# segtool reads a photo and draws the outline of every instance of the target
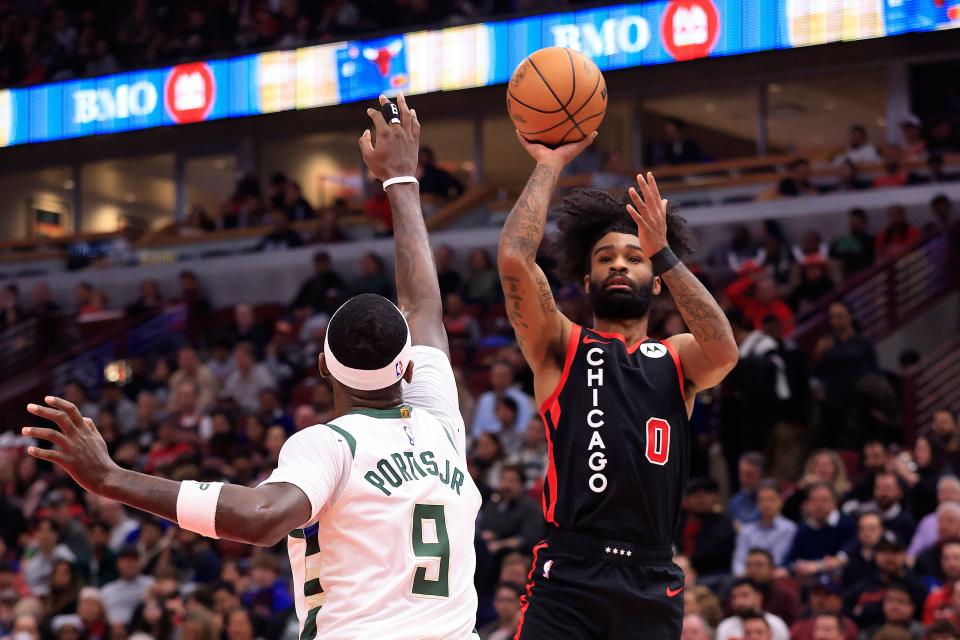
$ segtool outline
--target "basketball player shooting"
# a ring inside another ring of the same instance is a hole
[[[691,439],[689,418],[697,391],[717,385],[738,362],[738,349],[725,316],[710,294],[678,259],[688,248],[689,233],[681,219],[669,212],[652,175],[640,176],[623,203],[598,190],[579,189],[559,204],[554,256],[567,279],[581,284],[594,313],[593,327],[577,326],[558,311],[546,278],[534,260],[543,237],[548,207],[561,170],[597,136],[553,149],[527,141],[517,133],[522,145],[538,164],[504,225],[497,258],[508,312],[519,345],[534,374],[534,386],[548,438],[549,463],[543,497],[543,511],[549,526],[546,539],[534,547],[534,559],[516,638],[522,640],[560,638],[675,640],[681,636],[683,573],[672,561],[672,548],[689,471]],[[690,332],[658,341],[647,337],[651,300],[666,284]]]
[[[329,320],[319,371],[332,381],[337,419],[296,432],[283,446],[276,471],[256,489],[216,482],[178,482],[124,470],[112,461],[94,423],[63,398],[46,397],[47,406],[28,405],[30,414],[53,421],[60,429],[27,427],[22,434],[52,443],[55,449],[29,448],[30,455],[59,465],[87,490],[178,523],[179,527],[210,536],[270,547],[287,536],[301,639],[473,639],[477,599],[474,587],[474,524],[482,498],[466,470],[464,429],[443,324],[438,280],[423,220],[416,175],[420,123],[401,95],[396,106],[381,96],[381,109],[368,109],[376,130],[376,147],[368,129],[358,142],[369,171],[383,181],[394,215],[396,283],[401,311],[384,297],[362,294],[346,302]]]

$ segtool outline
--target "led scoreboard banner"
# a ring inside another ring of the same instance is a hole
[[[544,15],[256,54],[0,91],[0,147],[346,103],[400,90],[413,95],[505,83],[518,63],[531,52],[545,46],[566,46],[582,51],[607,70],[921,32],[960,27],[960,0],[658,0]]]

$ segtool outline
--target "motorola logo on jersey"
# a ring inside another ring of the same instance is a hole
[[[713,50],[717,42],[720,29],[720,15],[712,0],[671,0],[663,15],[661,26],[661,35],[664,48],[677,61],[689,60],[708,56]]]
[[[667,351],[666,347],[658,343],[646,343],[640,346],[640,353],[645,356],[656,359],[660,358],[666,355]]]
[[[205,120],[213,107],[216,95],[216,85],[213,73],[207,63],[197,62],[173,67],[166,79],[164,89],[165,108],[169,116],[178,124],[198,122]]]
[[[607,464],[607,459],[605,455],[605,445],[598,429],[605,425],[604,411],[599,408],[599,390],[603,387],[604,361],[604,351],[598,347],[593,347],[586,353],[586,362],[591,367],[587,369],[587,386],[591,393],[591,408],[586,417],[587,425],[593,430],[587,450],[588,456],[587,466],[593,472],[588,481],[589,488],[595,493],[602,493],[607,487],[607,479],[603,472]]]

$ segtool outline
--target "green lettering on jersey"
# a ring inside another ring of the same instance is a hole
[[[438,468],[437,464],[434,460],[434,456],[433,452],[429,451],[425,451],[420,454],[421,460],[426,468],[428,473],[437,477],[438,473]]]
[[[401,478],[386,459],[382,459],[377,463],[377,468],[382,476],[395,488],[399,487],[402,483]]]
[[[384,479],[375,472],[371,470],[365,474],[364,478],[374,486],[385,494],[385,495],[390,496],[392,492],[385,488],[385,484]]]
[[[403,456],[399,453],[392,453],[391,457],[399,471],[405,481],[410,481],[414,480],[407,471],[407,469],[403,459]]]

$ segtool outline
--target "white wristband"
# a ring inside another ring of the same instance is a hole
[[[417,178],[413,176],[399,176],[397,177],[391,178],[383,181],[383,189],[385,190],[389,186],[400,183],[414,183],[419,184]]]
[[[177,500],[177,520],[180,527],[207,537],[217,539],[215,523],[216,512],[219,496],[223,486],[223,482],[210,482],[182,481]]]

